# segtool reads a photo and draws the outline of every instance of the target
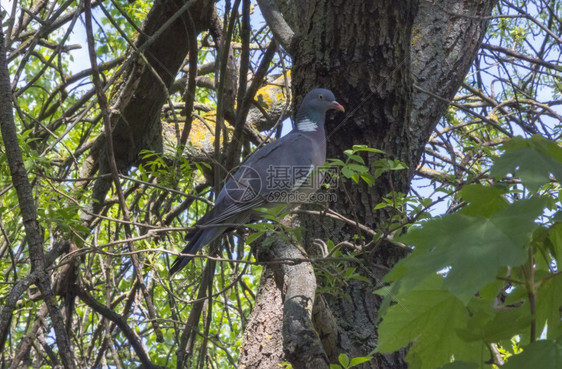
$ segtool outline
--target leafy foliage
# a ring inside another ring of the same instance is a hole
[[[384,172],[395,170],[403,170],[408,167],[402,162],[398,160],[393,160],[384,158],[377,160],[372,163],[372,166],[375,170],[371,173],[368,166],[365,165],[365,161],[359,153],[368,153],[385,155],[383,151],[363,145],[354,145],[352,149],[346,150],[343,152],[347,159],[345,161],[338,159],[328,159],[325,165],[326,168],[339,168],[340,171],[344,178],[350,179],[357,183],[362,180],[370,186],[374,185],[375,179],[380,177]]]
[[[407,357],[412,368],[430,369],[443,365],[447,367],[483,367],[495,354],[495,345],[509,349],[511,337],[518,337],[524,342],[523,353],[508,358],[506,368],[555,367],[560,361],[560,317],[562,276],[559,271],[560,251],[558,213],[553,213],[558,201],[545,189],[560,186],[550,180],[549,174],[558,173],[560,164],[558,158],[562,149],[538,136],[529,139],[517,138],[503,146],[505,153],[495,161],[492,170],[499,182],[493,185],[468,185],[458,193],[466,204],[456,214],[449,214],[413,225],[400,240],[414,247],[412,253],[397,264],[384,280],[392,284],[379,291],[395,303],[381,314],[379,352],[391,352],[413,341]],[[516,168],[528,190],[522,194],[518,184],[502,185],[502,177]],[[541,165],[530,165],[537,157],[541,157]],[[453,359],[464,363],[444,365]]]

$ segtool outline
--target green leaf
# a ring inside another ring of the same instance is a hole
[[[396,304],[390,307],[384,316],[379,328],[379,343],[378,352],[388,353],[396,351],[414,341],[406,358],[411,364],[414,359],[419,369],[433,369],[448,362],[453,354],[457,358],[468,357],[477,345],[465,342],[458,337],[456,330],[465,327],[468,321],[468,313],[461,301],[444,290],[434,289],[423,289],[409,292],[396,297]]]
[[[369,361],[373,358],[371,357],[356,357],[352,359],[349,366],[350,368]]]
[[[459,212],[467,215],[474,216],[481,215],[485,217],[489,217],[498,210],[508,205],[508,201],[503,196],[507,191],[506,189],[499,187],[485,186],[478,184],[471,184],[463,187],[459,193],[463,200],[469,203],[469,205],[462,208]]]
[[[343,168],[342,166],[341,173],[342,175],[347,178],[352,178],[355,173],[355,172],[348,167],[349,166],[344,166]]]
[[[359,176],[370,186],[373,186],[374,184],[374,180],[373,176],[367,173],[363,173]]]
[[[503,178],[507,173],[512,173],[521,178],[522,182],[530,191],[535,192],[544,184],[550,182],[549,174],[553,174],[558,181],[562,181],[562,148],[555,143],[537,134],[528,139],[520,137],[515,137],[505,143],[502,147],[506,152],[496,160],[491,170],[491,175],[496,178]]]
[[[388,207],[392,207],[392,205],[385,202],[382,202],[375,205],[374,210],[376,210]]]
[[[562,323],[560,317],[560,309],[562,306],[562,275],[559,274],[542,282],[537,292],[536,301],[537,332],[542,332],[546,324],[547,327],[547,339],[561,338],[562,334]]]
[[[401,262],[385,277],[385,281],[394,280],[403,276],[403,287],[411,288],[427,275],[450,267],[446,274],[445,287],[465,303],[486,283],[494,280],[499,266],[518,266],[526,262],[528,245],[533,231],[537,226],[535,220],[542,212],[546,201],[538,196],[530,199],[521,200],[504,207],[488,218],[481,216],[468,216],[464,214],[451,214],[422,223],[421,227],[411,228],[407,234],[400,238],[400,242],[415,246],[414,252]]]
[[[555,259],[558,266],[562,266],[562,223],[557,223],[550,227],[549,232],[549,239],[551,242],[552,248],[551,252],[554,259]]]
[[[352,154],[354,155],[349,155],[349,159],[359,163],[363,165],[365,164],[364,160],[360,155]]]
[[[333,158],[329,159],[326,161],[331,164],[329,165],[340,166],[344,166],[345,164],[342,160]]]
[[[532,343],[523,348],[523,352],[517,355],[510,357],[502,369],[529,369],[533,368],[548,369],[558,369],[562,368],[562,345],[559,341],[549,340],[545,340]]]
[[[383,317],[385,315],[392,303],[393,297],[397,295],[400,289],[400,279],[388,286],[386,285],[374,291],[373,293],[383,297],[383,300],[379,308],[379,317]]]
[[[527,305],[516,308],[512,308],[507,310],[499,310],[493,309],[488,300],[479,300],[475,298],[477,302],[471,301],[469,308],[471,315],[466,329],[460,329],[457,334],[467,341],[483,341],[488,343],[497,342],[503,339],[510,339],[523,330],[529,327],[532,319]]]
[[[356,152],[370,152],[374,153],[385,154],[385,152],[381,150],[369,147],[366,145],[353,145],[353,151]]]
[[[352,164],[347,164],[346,167],[353,171],[360,173],[366,173],[368,172],[368,168],[364,165],[356,164],[350,163]]]
[[[251,233],[245,240],[246,244],[250,244],[252,243],[261,236],[262,236],[264,232],[262,231],[260,232]]]
[[[339,354],[338,359],[339,363],[341,364],[343,368],[349,368],[349,364],[350,362],[349,358],[346,354],[342,353],[343,354]]]

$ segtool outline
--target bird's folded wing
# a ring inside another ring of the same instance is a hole
[[[302,154],[302,147],[310,148],[313,143],[310,137],[300,134],[289,134],[253,153],[227,181],[217,198],[215,207],[209,215],[207,221],[204,220],[198,224],[205,225],[218,224],[231,222],[238,215],[254,208],[260,207],[276,200],[269,195],[279,191],[292,191],[305,185],[313,172],[316,166],[322,164],[326,156],[317,158],[313,155]],[[283,172],[286,178],[280,177]],[[306,154],[311,150],[305,150]]]
[[[226,223],[230,223],[233,217],[252,209],[263,205],[265,201],[256,199],[256,201],[254,201],[243,203],[237,203],[233,202],[224,208],[221,208],[219,212],[217,212],[215,216],[211,217],[208,221],[198,222],[198,224],[203,225],[209,225]]]

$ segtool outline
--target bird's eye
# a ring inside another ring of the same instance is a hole
[[[323,100],[324,96],[323,95],[319,95],[318,98],[321,100]]]

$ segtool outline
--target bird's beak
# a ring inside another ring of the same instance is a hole
[[[345,112],[345,110],[343,106],[336,101],[333,101],[332,104],[332,109],[339,110],[337,111]]]

